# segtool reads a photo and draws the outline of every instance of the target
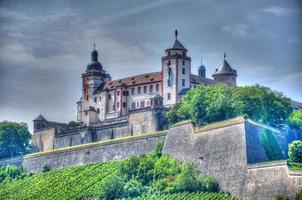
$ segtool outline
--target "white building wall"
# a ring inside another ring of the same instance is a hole
[[[176,98],[177,90],[176,80],[177,81],[176,75],[177,77],[176,63],[176,59],[173,59],[169,60],[165,60],[162,62],[163,80],[163,102],[164,106],[167,106],[175,104],[177,100]],[[169,67],[171,68],[172,72],[172,85],[170,86],[168,86],[168,73]],[[170,65],[168,65],[168,63],[170,60]],[[168,96],[169,94],[170,98],[169,100]]]

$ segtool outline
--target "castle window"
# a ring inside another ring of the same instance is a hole
[[[182,64],[183,65],[185,65],[185,61],[183,59]]]
[[[131,94],[134,95],[135,93],[135,88],[131,88]]]
[[[185,79],[182,79],[182,86],[185,87]]]
[[[153,85],[150,85],[150,91],[152,94],[153,90]]]
[[[160,91],[159,90],[159,84],[156,84],[156,92]]]
[[[185,68],[182,68],[182,74],[185,74]]]
[[[168,86],[171,87],[172,85],[172,70],[169,66],[168,70],[168,74],[167,81]]]
[[[108,97],[109,100],[111,100],[111,94],[109,94]]]
[[[144,108],[145,106],[145,102],[143,101],[141,101],[141,108]]]
[[[97,100],[97,97],[94,97],[94,101],[96,104]]]
[[[131,108],[134,109],[135,109],[135,103],[132,103]]]
[[[147,86],[144,86],[144,93],[147,93]]]
[[[170,100],[171,100],[171,93],[168,93],[167,95],[167,99]]]
[[[141,94],[141,87],[138,87],[138,94]]]

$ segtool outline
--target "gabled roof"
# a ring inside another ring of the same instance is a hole
[[[237,75],[237,74],[236,70],[232,69],[232,68],[226,60],[225,58],[223,62],[221,65],[220,65],[218,69],[216,69],[215,73],[212,75],[223,74],[232,74]]]
[[[109,90],[115,90],[116,88],[124,86],[124,87],[128,87],[137,85],[141,85],[158,82],[162,82],[163,77],[162,76],[162,72],[160,71],[158,72],[157,72],[142,74],[134,76],[132,76],[121,79],[109,81],[106,82],[101,84],[94,93],[96,94],[102,92],[100,91]],[[219,81],[203,77],[193,74],[191,74],[191,83],[196,84],[202,84],[211,85],[220,83]]]
[[[98,89],[94,92],[97,93],[98,93],[104,90],[112,90],[117,88],[118,87],[124,86],[128,87],[130,86],[139,85],[157,82],[161,82],[162,80],[162,72],[160,71],[158,72],[157,72],[142,74],[134,76],[132,76],[121,79],[116,80],[108,81],[98,87]]]

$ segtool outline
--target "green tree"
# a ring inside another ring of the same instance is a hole
[[[295,162],[301,162],[302,164],[302,141],[296,140],[289,144],[288,154],[289,158],[290,161]]]
[[[80,127],[80,123],[74,121],[70,121],[67,126],[67,129],[74,129]]]
[[[0,170],[0,183],[3,182],[7,182],[15,179],[19,179],[23,178],[27,175],[24,169],[15,165],[8,165],[4,167],[1,167]]]
[[[302,129],[302,109],[295,111],[292,113],[291,114],[288,119],[288,123],[291,127],[296,128]]]
[[[198,126],[218,121],[229,119],[238,116],[245,116],[256,121],[264,123],[280,129],[286,125],[288,116],[292,113],[293,110],[291,106],[290,99],[284,96],[280,93],[258,85],[242,87],[230,87],[223,84],[213,86],[199,85],[199,86],[189,91],[182,100],[168,112],[167,116],[170,123],[174,123],[181,120],[190,119]]]
[[[25,154],[30,151],[30,147],[31,147],[29,143],[31,138],[31,135],[26,124],[25,123],[21,123],[11,122],[3,121],[5,122],[0,122],[0,159],[3,158],[12,157]]]

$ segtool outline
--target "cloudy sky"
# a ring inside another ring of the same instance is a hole
[[[239,72],[238,85],[251,85],[257,83],[282,92],[295,100],[302,101],[302,4],[300,0],[193,0],[114,0],[68,1],[61,0],[47,1],[43,0],[39,1],[30,0],[26,1],[0,0],[0,120],[7,120],[27,123],[32,129],[32,119],[40,113],[50,120],[66,122],[76,119],[76,103],[79,99],[81,94],[81,75],[90,59],[90,54],[94,41],[100,56],[100,60],[105,70],[109,72],[114,79],[146,72],[159,71],[161,67],[161,57],[164,53],[164,49],[170,46],[174,39],[174,30],[179,29],[179,39],[189,51],[192,61],[192,72],[196,73],[202,56],[209,77],[221,63],[223,58],[223,52],[226,51],[228,62]]]

